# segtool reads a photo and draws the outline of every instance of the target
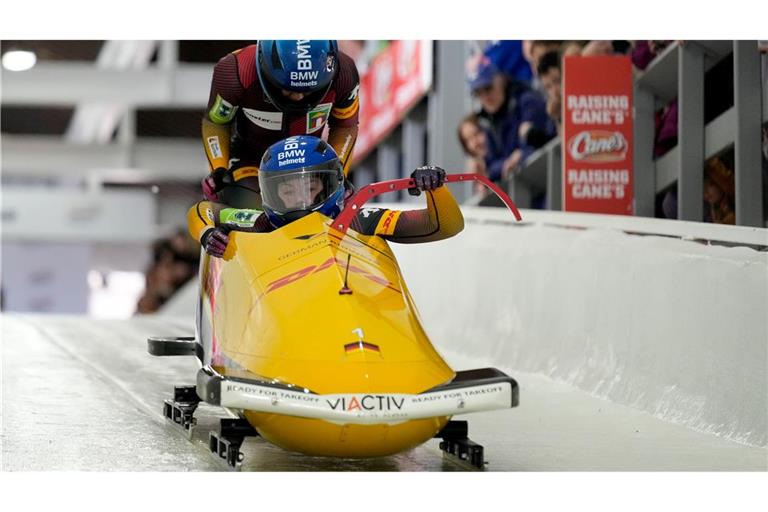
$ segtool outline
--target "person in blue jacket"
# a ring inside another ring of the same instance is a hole
[[[530,154],[556,135],[556,128],[547,115],[545,102],[541,96],[524,83],[510,79],[492,63],[487,60],[481,62],[476,71],[470,78],[470,88],[474,97],[480,101],[481,109],[477,114],[479,122],[489,138],[489,151],[486,159],[487,175],[493,181],[499,181],[521,165]]]

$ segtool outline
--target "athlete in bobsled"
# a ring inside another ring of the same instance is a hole
[[[193,206],[188,213],[190,233],[212,257],[223,257],[229,240],[228,234],[234,227],[239,231],[270,232],[315,211],[333,219],[338,215],[352,192],[349,182],[344,180],[343,167],[333,148],[321,139],[312,136],[302,135],[283,140],[269,147],[261,160],[259,178],[263,210],[234,209],[222,204],[203,201]],[[444,186],[445,171],[438,167],[427,166],[418,168],[411,174],[416,186],[409,192],[414,195],[426,192],[428,209],[403,211],[378,208],[363,208],[351,223],[351,229],[363,235],[377,235],[389,241],[401,243],[417,243],[441,240],[456,235],[464,228],[463,216],[455,199],[448,188]]]
[[[327,142],[334,148],[347,174],[358,131],[359,99],[359,75],[353,60],[339,49],[336,40],[262,40],[224,56],[214,67],[208,104],[202,123],[202,141],[211,172],[201,181],[205,199],[239,207],[260,207],[258,181],[259,161],[268,147],[289,136],[304,134],[322,134],[327,126]]]
[[[243,458],[239,448],[244,435],[258,435],[282,448],[311,455],[343,457],[375,457],[401,452],[439,436],[442,450],[483,468],[483,448],[468,440],[466,421],[451,421],[452,415],[516,407],[519,389],[513,378],[494,368],[454,371],[434,348],[421,323],[389,242],[409,243],[441,240],[460,233],[464,226],[462,211],[444,183],[473,179],[473,175],[447,175],[438,167],[420,167],[408,178],[367,185],[355,193],[345,182],[342,165],[332,147],[318,138],[303,135],[285,139],[269,147],[260,161],[259,179],[264,210],[234,208],[206,201],[194,205],[188,212],[189,230],[207,251],[201,261],[195,338],[149,338],[148,349],[152,355],[192,355],[200,361],[196,385],[174,388],[174,399],[165,401],[164,415],[189,433],[195,424],[194,411],[200,401],[227,409],[239,419],[221,423],[219,431],[210,433],[209,448],[236,468]],[[427,209],[406,211],[364,207],[365,201],[379,193],[403,189],[426,197]]]

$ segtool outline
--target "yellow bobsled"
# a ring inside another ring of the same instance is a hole
[[[348,457],[384,456],[409,449],[443,433],[452,415],[517,406],[518,390],[515,380],[491,368],[457,372],[449,367],[430,342],[422,326],[396,260],[387,242],[377,236],[363,236],[338,222],[349,217],[343,213],[335,221],[315,212],[270,233],[232,232],[223,260],[202,254],[196,339],[150,338],[150,352],[156,355],[195,354],[201,361],[195,398],[236,411],[260,436],[280,447],[313,455]],[[188,409],[184,409],[184,396],[176,396],[176,402],[168,401],[165,414],[178,423],[193,423]],[[212,439],[211,449],[223,455],[218,442]],[[466,428],[457,437],[466,439]]]

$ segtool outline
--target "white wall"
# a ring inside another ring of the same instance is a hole
[[[768,374],[768,253],[745,247],[725,247],[666,237],[630,235],[609,225],[636,224],[637,219],[523,211],[524,225],[507,224],[502,209],[466,209],[466,230],[452,240],[422,245],[392,245],[435,347],[486,359],[492,364],[549,375],[605,398],[639,408],[664,418],[751,444],[766,445]],[[738,238],[741,234],[752,243],[763,240],[768,244],[768,231],[642,219],[643,231],[652,231],[653,223],[668,234],[675,229],[684,237]]]
[[[0,276],[3,298],[3,311],[12,312],[30,312],[79,314],[85,314],[88,310],[89,289],[86,278],[91,259],[91,247],[85,244],[46,242],[20,242],[3,242],[0,257],[2,263]]]
[[[156,235],[155,229],[157,213],[156,197],[150,191],[122,190],[100,190],[92,192],[59,188],[32,188],[7,186],[2,188],[2,241],[15,240],[69,242],[91,241],[101,243],[131,243],[151,241]]]
[[[111,271],[143,272],[151,260],[150,244],[158,234],[156,220],[158,208],[155,195],[148,191],[116,190],[94,192],[62,188],[27,188],[8,186],[2,188],[2,239],[0,244],[1,278],[5,311],[87,314],[98,310],[102,316],[109,313],[109,303],[118,301],[135,303],[135,287],[129,289],[130,297],[118,297],[123,294],[120,286],[113,286],[118,273],[110,280]],[[94,291],[89,288],[88,275],[91,270],[102,272],[109,280],[107,288]],[[122,306],[123,317],[132,312]]]

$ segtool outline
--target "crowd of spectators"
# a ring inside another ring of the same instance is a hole
[[[569,55],[604,55],[627,51],[629,44],[621,41],[542,41],[495,41],[477,44],[475,52],[468,59],[467,72],[471,94],[479,107],[462,119],[458,128],[458,138],[467,158],[467,172],[479,173],[498,183],[508,180],[525,165],[525,160],[536,150],[558,135],[561,129],[561,104],[562,58]],[[534,207],[543,205],[543,196],[534,200]]]
[[[459,141],[467,158],[467,171],[481,174],[498,183],[503,183],[524,167],[527,156],[562,132],[562,100],[563,58],[569,56],[628,55],[638,73],[644,70],[674,41],[568,41],[541,40],[537,41],[509,41],[475,42],[475,52],[467,60],[467,77],[476,108],[462,119],[457,130]],[[702,171],[704,180],[704,222],[735,224],[734,205],[735,186],[733,156],[725,153],[705,161]],[[733,57],[728,57],[708,71],[705,77],[705,122],[711,121],[733,105]],[[653,157],[658,159],[678,144],[678,100],[674,98],[655,112],[655,125]],[[658,194],[656,217],[677,219],[677,187],[674,185]],[[768,128],[763,128],[765,198],[768,199]],[[543,201],[534,198],[533,207],[540,207]],[[763,45],[760,50],[768,53],[768,45]]]
[[[186,231],[180,228],[169,237],[156,241],[153,245],[153,257],[150,265],[146,272],[146,282],[145,291],[139,300],[137,306],[137,313],[143,314],[156,312],[175,292],[192,278],[197,275],[199,262],[199,247]]]

